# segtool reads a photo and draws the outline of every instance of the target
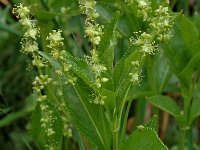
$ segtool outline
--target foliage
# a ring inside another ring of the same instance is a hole
[[[193,135],[195,127],[194,123],[199,115],[199,58],[199,38],[198,17],[190,19],[181,13],[172,13],[170,6],[173,10],[176,6],[174,2],[150,0],[140,0],[112,1],[77,1],[32,0],[28,1],[14,1],[18,5],[14,7],[13,12],[22,26],[16,23],[17,27],[5,24],[5,18],[0,28],[18,36],[22,36],[21,42],[21,52],[26,54],[31,60],[30,66],[35,77],[32,84],[34,90],[27,99],[25,106],[18,111],[9,113],[9,108],[2,108],[2,113],[6,112],[7,116],[0,120],[0,126],[5,126],[14,120],[22,117],[32,111],[32,115],[30,123],[30,137],[23,140],[26,146],[31,149],[30,141],[34,142],[34,146],[38,149],[103,149],[107,150],[112,149],[118,150],[123,149],[167,149],[173,145],[181,150],[188,148],[198,149]],[[166,118],[160,118],[162,114],[160,110],[170,116],[178,126],[176,130],[179,134],[178,139],[169,144],[166,138],[163,142],[159,138],[159,129],[161,139],[164,126],[161,122]],[[158,117],[154,117],[145,125],[145,108],[150,109]],[[133,132],[129,135],[130,116],[134,104],[135,121],[133,127]],[[180,100],[171,96],[175,93],[180,93]],[[23,30],[15,30],[23,26]],[[20,57],[27,57],[20,53]],[[188,13],[187,9],[183,10]]]

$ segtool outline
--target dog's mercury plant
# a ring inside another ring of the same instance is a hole
[[[103,30],[104,26],[100,25],[97,22],[96,24],[96,20],[99,16],[99,15],[95,8],[96,2],[94,1],[87,1],[83,3],[81,2],[79,2],[81,10],[83,11],[83,14],[85,14],[87,18],[85,21],[85,31],[86,35],[91,43],[93,48],[91,52],[92,57],[86,56],[86,58],[88,63],[91,67],[95,75],[95,83],[97,88],[101,88],[103,83],[107,82],[108,80],[108,78],[104,77],[102,77],[102,73],[106,72],[107,70],[107,69],[104,65],[100,63],[97,48],[101,40],[101,36],[103,35]],[[104,104],[104,100],[106,96],[101,95],[96,97],[94,103],[97,104]]]
[[[55,136],[54,125],[57,120],[58,122],[58,118],[59,117],[55,116],[54,111],[49,107],[51,107],[48,101],[49,96],[45,95],[45,92],[43,91],[47,91],[47,85],[51,83],[52,83],[52,79],[48,75],[44,75],[42,68],[47,67],[48,67],[47,62],[39,53],[40,53],[37,41],[37,39],[39,36],[39,29],[36,25],[36,20],[32,20],[30,16],[30,10],[26,7],[24,7],[20,2],[20,5],[13,9],[13,13],[16,14],[19,19],[20,22],[24,27],[25,25],[26,31],[21,41],[22,48],[20,52],[31,55],[33,58],[32,64],[37,68],[40,75],[36,76],[33,82],[33,89],[38,96],[37,101],[39,105],[41,113],[41,117],[40,122],[42,127],[46,133],[49,138],[54,140],[48,140],[46,145],[44,145],[45,149],[52,149],[50,150],[56,149],[58,142],[59,141],[55,141],[53,136]],[[49,40],[49,44],[46,46],[52,50],[51,53],[52,58],[62,60],[64,56],[65,52],[59,49],[59,48],[63,46],[63,42],[62,41],[63,39],[60,34],[61,30],[55,31],[54,29],[49,35],[46,40]],[[64,125],[63,130],[63,135],[69,137],[70,137],[72,133],[70,128],[69,127],[69,122],[68,118],[64,117],[61,117],[62,120]],[[62,92],[57,92],[57,94],[60,100],[60,105],[65,112],[66,112],[66,106],[62,98]],[[70,67],[69,65],[64,65],[64,70],[67,71]],[[59,109],[60,113],[63,111]],[[54,81],[53,84],[55,83],[57,81]]]
[[[37,100],[41,117],[39,121],[42,128],[44,129],[48,139],[45,143],[45,149],[58,149],[57,145],[61,140],[63,136],[72,137],[72,132],[70,128],[69,120],[72,119],[75,126],[81,134],[95,146],[95,149],[100,149],[111,150],[109,149],[119,150],[123,143],[126,148],[126,142],[124,142],[125,134],[125,126],[128,109],[126,110],[127,93],[131,85],[136,86],[140,86],[142,63],[146,56],[155,54],[158,48],[158,41],[166,41],[170,39],[171,35],[169,30],[173,24],[173,19],[169,13],[168,7],[160,6],[157,10],[152,10],[150,0],[143,0],[127,1],[128,5],[136,4],[138,8],[138,16],[143,18],[144,21],[149,23],[149,29],[144,32],[140,31],[136,32],[136,38],[130,37],[130,43],[138,48],[126,58],[121,61],[113,67],[114,55],[115,32],[120,13],[116,12],[108,26],[104,26],[97,23],[97,19],[100,15],[95,8],[96,2],[93,0],[79,2],[80,9],[86,17],[85,24],[85,33],[91,45],[91,56],[86,56],[85,59],[76,58],[63,49],[64,45],[64,38],[61,36],[62,30],[54,30],[46,37],[47,43],[45,52],[40,51],[38,46],[37,39],[40,33],[35,20],[31,20],[30,15],[30,10],[21,4],[14,9],[22,25],[26,26],[26,31],[22,39],[22,52],[30,55],[34,58],[32,63],[38,70],[39,74],[33,82],[33,89],[37,96]],[[160,147],[166,149],[158,139],[155,132],[151,129],[145,127],[140,130],[145,136],[154,137]],[[144,130],[151,133],[146,135]],[[123,115],[125,115],[125,119],[123,121]],[[60,124],[60,128],[56,127]],[[59,133],[62,129],[62,134]],[[69,110],[70,118],[68,114]]]

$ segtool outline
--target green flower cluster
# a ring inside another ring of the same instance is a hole
[[[95,75],[95,83],[94,83],[98,89],[101,89],[103,83],[107,82],[108,80],[108,78],[102,77],[102,73],[104,73],[108,70],[107,69],[104,65],[100,63],[97,48],[101,40],[101,37],[103,33],[103,30],[104,26],[100,25],[95,21],[99,16],[99,15],[95,8],[96,2],[92,0],[93,1],[87,1],[83,3],[80,2],[80,7],[83,12],[87,17],[87,18],[85,21],[85,31],[86,35],[89,39],[92,45],[91,55],[92,55],[91,57],[87,56],[86,59],[86,60],[88,64],[91,68]],[[99,104],[103,105],[104,103],[105,96],[104,96],[99,93],[94,95],[97,95],[94,101],[95,104]]]
[[[50,107],[52,107],[48,100],[49,96],[45,95],[47,90],[48,90],[48,85],[52,83],[53,84],[58,87],[57,95],[59,99],[60,105],[64,111],[65,109],[66,111],[66,106],[62,97],[62,92],[61,88],[59,84],[57,85],[54,84],[56,81],[51,78],[47,75],[43,75],[45,71],[41,68],[48,67],[47,62],[40,54],[37,39],[39,36],[39,29],[36,25],[36,20],[32,20],[30,17],[30,10],[26,7],[24,7],[21,3],[20,5],[13,9],[13,13],[16,14],[19,19],[20,22],[24,27],[25,25],[26,31],[21,41],[22,48],[20,52],[31,55],[33,58],[32,64],[37,67],[39,74],[40,75],[36,76],[33,82],[33,89],[37,96],[37,101],[39,105],[41,112],[42,116],[40,120],[41,126],[41,127],[45,129],[47,136],[53,136],[55,133],[53,126],[54,123],[57,119],[54,113]],[[50,42],[47,46],[51,51],[50,55],[51,55],[53,59],[60,60],[64,60],[65,54],[65,50],[60,50],[64,44],[62,43],[63,39],[61,36],[61,30],[55,31],[57,30],[53,30],[46,39]],[[61,117],[64,125],[63,132],[64,136],[71,136],[72,134],[69,124],[69,119],[65,117]],[[56,70],[56,72],[60,72],[60,74],[64,74],[62,73],[70,70],[71,65],[67,63],[64,63],[63,66],[62,70]],[[56,146],[56,141],[53,143],[48,144],[50,145],[46,145],[47,150],[48,149],[54,149],[52,148]],[[73,79],[73,83],[69,78],[68,82],[74,84],[75,82]],[[59,109],[58,109],[61,114],[63,112]]]
[[[149,29],[146,30],[146,32],[138,31],[140,32],[135,32],[136,38],[132,37],[130,39],[130,43],[138,47],[142,54],[142,59],[147,55],[154,55],[157,50],[158,50],[158,46],[157,42],[169,41],[172,36],[170,30],[170,29],[173,25],[173,16],[171,16],[169,10],[167,6],[169,4],[167,0],[164,5],[160,5],[157,9],[153,11],[151,7],[151,1],[149,0],[135,0],[136,4],[138,8],[137,11],[138,16],[143,18],[143,21],[147,22],[149,25]],[[132,82],[135,86],[135,84],[139,84],[139,76],[141,72],[141,71],[130,72],[130,82]],[[133,4],[133,1],[128,1],[129,5]]]

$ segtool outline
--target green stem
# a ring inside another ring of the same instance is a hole
[[[185,145],[186,131],[184,128],[182,128],[180,134],[179,146],[179,150],[184,150]]]
[[[101,105],[100,107],[100,111],[99,111],[101,119],[103,126],[102,125],[103,129],[103,133],[104,132],[103,134],[105,135],[105,147],[107,150],[109,150],[109,142],[108,144],[109,141],[107,136],[106,135],[107,134],[106,131],[105,123],[103,114],[104,112],[103,108],[102,107]]]
[[[113,131],[113,150],[118,150],[118,130],[119,132],[118,120],[116,116],[114,123],[114,127],[112,133]]]
[[[181,125],[179,126],[181,127],[180,132],[179,149],[180,150],[184,150],[185,146],[186,137],[187,129],[189,126],[189,116],[191,115],[189,115],[191,100],[192,100],[192,96],[193,86],[189,86],[191,87],[188,89],[183,86],[185,85],[182,85],[182,91],[184,99],[184,109],[183,107],[184,113],[184,123]]]
[[[130,101],[132,100],[128,101],[128,103],[125,114],[123,123],[122,128],[121,134],[120,137],[120,145],[122,145],[125,135],[127,120],[129,111],[131,104],[132,101]]]

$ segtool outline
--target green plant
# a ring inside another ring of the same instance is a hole
[[[199,59],[197,51],[198,39],[198,30],[192,22],[180,14],[175,14],[170,11],[168,7],[169,2],[165,1],[158,3],[154,0],[127,0],[126,5],[120,1],[116,2],[116,7],[109,2],[100,1],[98,4],[107,5],[115,10],[112,17],[105,13],[101,6],[96,5],[96,1],[83,1],[79,2],[80,9],[86,17],[85,22],[85,34],[89,41],[85,46],[87,49],[84,57],[81,51],[78,58],[63,48],[68,46],[65,40],[70,39],[62,37],[63,33],[60,29],[51,31],[51,33],[40,34],[44,29],[42,25],[39,29],[40,22],[37,24],[35,19],[31,18],[31,14],[29,9],[21,4],[14,9],[22,25],[26,26],[26,31],[21,41],[22,47],[21,51],[31,56],[33,60],[32,63],[38,71],[38,75],[33,82],[33,98],[37,100],[37,105],[33,114],[32,121],[32,136],[36,141],[40,149],[62,149],[64,140],[72,136],[77,140],[80,149],[85,149],[84,144],[85,138],[89,144],[90,149],[103,149],[107,150],[112,149],[116,150],[121,149],[168,149],[157,136],[157,122],[155,117],[145,125],[139,125],[137,130],[127,140],[125,135],[127,119],[132,100],[141,96],[146,97],[149,102],[156,106],[155,110],[155,114],[159,115],[157,107],[169,113],[179,122],[181,132],[179,147],[180,150],[184,149],[185,145],[186,131],[192,124],[193,120],[198,116],[199,112],[196,102],[190,107],[195,87],[198,83],[198,76],[194,76]],[[170,79],[173,72],[178,77],[184,99],[182,112],[173,99],[169,97],[161,95],[167,83]],[[120,37],[126,36],[123,43],[127,43],[127,37],[130,37],[128,44],[124,44],[127,50],[122,58],[119,58],[115,55],[121,51],[114,51]],[[130,28],[122,26],[119,9],[125,9],[124,12],[129,18],[132,14],[134,19],[128,18],[132,25]],[[150,90],[146,94],[143,88],[143,67],[148,80],[147,86]],[[110,22],[100,26],[100,16]],[[192,36],[186,29],[189,24],[191,28]],[[130,38],[131,34],[127,35],[127,29],[135,34]],[[55,14],[52,14],[54,21],[57,25],[58,21],[54,18]],[[48,8],[44,0],[43,5]],[[188,147],[193,147],[189,142]],[[137,88],[141,88],[138,93]],[[168,69],[162,69],[167,66]],[[133,94],[129,93],[134,90]],[[36,14],[36,18],[40,15]]]

